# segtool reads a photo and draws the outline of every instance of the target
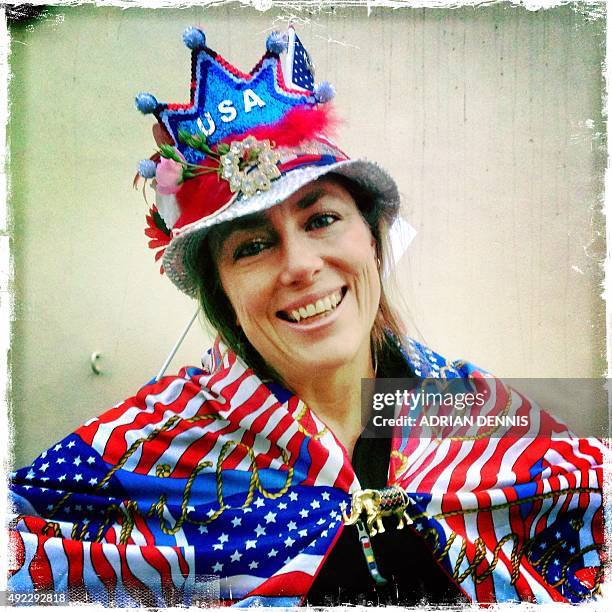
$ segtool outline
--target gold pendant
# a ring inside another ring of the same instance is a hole
[[[378,490],[374,489],[358,490],[352,496],[350,517],[343,509],[342,513],[346,525],[354,525],[365,512],[364,520],[370,536],[385,532],[382,517],[395,515],[398,520],[397,529],[402,529],[405,524],[413,524],[407,512],[408,505],[413,502],[402,488],[395,485]]]

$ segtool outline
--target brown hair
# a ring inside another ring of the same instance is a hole
[[[208,322],[219,334],[224,343],[238,355],[264,379],[272,378],[280,382],[280,376],[271,369],[247,339],[241,327],[237,325],[235,312],[222,286],[216,265],[211,265],[215,260],[215,250],[214,245],[218,240],[218,230],[213,229],[199,245],[197,254],[195,275],[198,289],[198,297],[203,312]],[[331,173],[323,178],[332,179],[347,190],[357,205],[375,240],[380,275],[384,269],[386,250],[385,240],[388,232],[388,220],[376,205],[371,192],[357,183],[341,175]],[[381,294],[378,312],[371,331],[371,342],[374,361],[394,342],[401,342],[403,334],[398,318],[391,306],[385,293],[381,278]]]

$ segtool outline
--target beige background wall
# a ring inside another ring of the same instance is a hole
[[[411,312],[410,332],[446,356],[466,358],[505,377],[598,377],[604,373],[604,306],[601,295],[604,236],[600,210],[605,159],[601,102],[604,23],[567,7],[535,12],[499,5],[480,9],[433,10],[333,9],[295,14],[298,32],[315,60],[318,80],[329,79],[337,88],[336,104],[347,121],[339,140],[350,153],[377,159],[396,176],[405,200],[405,213],[419,233],[399,270],[401,292]],[[134,95],[144,89],[163,101],[187,100],[189,54],[180,37],[187,24],[204,28],[210,46],[247,71],[261,57],[269,30],[284,28],[289,15],[279,10],[263,13],[236,5],[208,9],[160,10],[55,7],[38,20],[11,28],[10,204],[14,263],[14,299],[11,396],[16,465],[21,465],[87,419],[134,392],[155,373],[195,306],[159,274],[143,235],[145,202],[130,186],[139,160],[152,154],[151,118],[140,115],[133,106]],[[204,330],[193,329],[173,365],[196,364],[209,341]],[[102,376],[93,375],[88,361],[92,352],[101,351]],[[577,418],[596,418],[584,406]]]

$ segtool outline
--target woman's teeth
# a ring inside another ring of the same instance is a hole
[[[343,297],[341,291],[337,291],[337,292],[318,300],[314,303],[309,304],[296,310],[292,310],[289,314],[290,321],[298,322],[301,320],[307,319],[320,314],[334,310]]]

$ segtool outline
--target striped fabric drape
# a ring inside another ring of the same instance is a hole
[[[136,395],[90,421],[11,475],[12,513],[10,517],[12,552],[10,590],[66,592],[72,601],[94,601],[120,606],[210,603],[283,606],[300,604],[342,529],[342,510],[350,506],[352,492],[361,488],[343,446],[300,399],[275,386],[267,386],[244,363],[217,341],[203,369],[188,368],[143,387]],[[531,429],[528,436],[425,436],[415,427],[398,430],[393,440],[388,482],[403,487],[414,502],[409,508],[414,527],[428,543],[442,566],[473,601],[581,601],[594,595],[602,579],[602,479],[603,445],[595,439],[581,439],[568,434],[566,427],[498,380],[467,363],[450,362],[410,339],[406,359],[418,376],[435,378],[468,377],[493,407],[504,406],[505,414],[528,415]]]

